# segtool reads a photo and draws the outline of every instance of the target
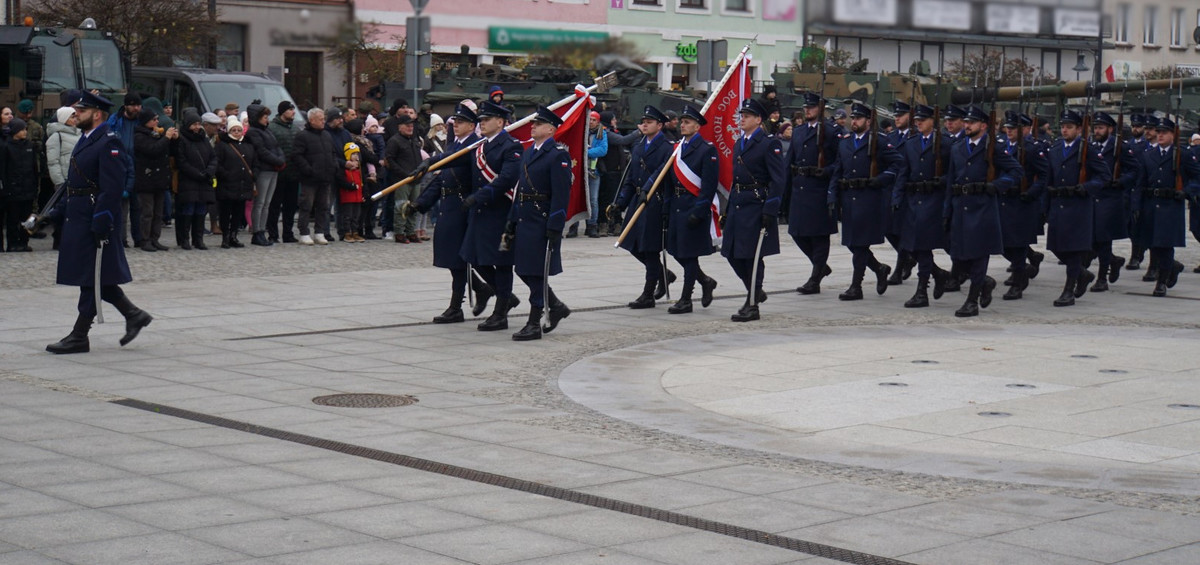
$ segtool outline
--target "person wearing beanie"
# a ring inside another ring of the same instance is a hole
[[[376,117],[367,114],[364,123],[363,136],[367,142],[359,145],[365,150],[368,146],[376,159],[373,165],[369,164],[367,168],[368,173],[364,181],[364,195],[372,195],[378,191],[387,179],[386,170],[381,159],[384,154],[386,146],[380,123]],[[368,197],[364,199],[360,221],[363,229],[359,232],[368,240],[380,238],[374,233],[375,223],[375,212],[379,204]]]
[[[27,252],[32,250],[28,245],[29,234],[19,225],[31,214],[33,203],[37,196],[40,173],[38,160],[29,140],[29,131],[25,121],[20,118],[13,118],[9,123],[9,140],[3,147],[4,151],[3,184],[5,195],[2,205],[6,212],[7,252]]]
[[[277,170],[276,187],[269,203],[266,223],[262,226],[266,229],[268,243],[293,243],[297,241],[293,230],[296,212],[298,208],[299,180],[296,169],[286,161],[292,153],[292,146],[296,131],[294,120],[297,109],[292,102],[284,100],[277,105],[277,114],[270,121],[267,129],[274,137],[285,161]],[[278,228],[282,217],[282,231]]]
[[[343,144],[341,152],[346,162],[345,168],[335,184],[338,188],[338,200],[339,204],[337,218],[339,232],[343,234],[342,240],[351,243],[365,242],[367,240],[359,235],[357,231],[359,224],[359,214],[363,200],[362,189],[361,151],[359,145],[353,142]]]
[[[227,116],[226,131],[218,134],[219,140],[215,147],[217,157],[216,188],[223,249],[245,247],[236,237],[242,222],[240,218],[244,213],[246,202],[254,197],[255,185],[254,163],[256,163],[256,155],[252,145],[244,141],[244,128],[239,118],[235,115]]]
[[[208,211],[208,203],[214,200],[213,183],[217,167],[217,157],[199,113],[191,109],[185,109],[181,117],[181,137],[175,152],[175,162],[179,172],[175,214],[177,223],[176,228],[177,243],[183,249],[207,250],[203,240],[204,230],[204,219]]]
[[[340,107],[332,106],[326,109],[326,121],[325,130],[330,137],[334,148],[343,148],[345,144],[354,142],[350,132],[346,130],[344,126],[346,119]],[[343,151],[333,151],[337,161],[338,170],[344,170],[348,167]],[[327,231],[324,235],[327,240],[332,240],[332,234]],[[338,233],[340,237],[344,239],[345,233]],[[332,193],[330,197],[336,197],[336,193]],[[340,230],[340,221],[336,227]]]
[[[136,173],[133,159],[134,155],[134,131],[142,104],[142,99],[136,92],[130,92],[124,96],[124,103],[120,111],[114,112],[107,121],[110,131],[117,135],[126,149],[121,155],[126,161],[126,186],[123,196],[120,234],[122,247],[130,248],[130,242],[127,236],[131,236],[135,246],[141,246],[142,238],[140,227],[140,208],[134,188]]]
[[[373,233],[372,221],[373,203],[369,201],[369,197],[377,190],[378,170],[380,163],[378,155],[369,139],[364,135],[365,121],[362,117],[346,121],[344,127],[351,135],[352,141],[357,147],[359,151],[359,165],[360,179],[359,183],[360,193],[363,197],[359,202],[356,218],[352,231],[363,241],[379,238]]]
[[[159,241],[163,225],[163,213],[166,195],[171,188],[172,172],[170,166],[170,159],[175,141],[178,137],[178,132],[174,127],[164,130],[159,127],[160,117],[155,111],[147,107],[143,107],[139,114],[134,130],[134,161],[137,166],[136,176],[134,185],[141,207],[140,223],[141,231],[145,236],[140,246],[143,251],[149,252],[164,251],[169,249]]]
[[[176,125],[174,121],[166,110],[163,103],[159,98],[153,97],[148,97],[142,100],[142,108],[153,112],[158,116],[159,120],[158,126],[164,130],[172,128]]]
[[[36,154],[39,166],[39,168],[43,166],[43,156],[45,152],[46,131],[40,123],[34,117],[35,105],[33,101],[28,99],[23,99],[18,103],[17,110],[17,116],[25,121],[28,132],[28,139]]]
[[[257,161],[251,164],[256,171],[256,189],[253,201],[250,224],[253,232],[251,241],[252,245],[267,246],[273,245],[268,236],[269,209],[278,185],[279,172],[286,166],[286,157],[273,133],[269,130],[270,118],[270,110],[267,106],[257,103],[252,103],[247,108],[247,128],[245,132],[245,139],[253,148]]]
[[[47,124],[46,165],[48,175],[55,190],[59,189],[66,181],[71,155],[81,135],[79,130],[76,126],[77,119],[75,109],[71,107],[61,107],[55,113],[55,121]],[[61,221],[56,221],[54,225],[53,240],[53,249],[58,250],[62,234]]]

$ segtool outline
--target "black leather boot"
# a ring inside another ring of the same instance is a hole
[[[667,268],[666,273],[666,285],[662,284],[662,280],[657,282],[657,287],[653,295],[653,299],[662,299],[667,293],[667,286],[668,286],[677,280],[677,275]]]
[[[886,284],[890,286],[903,284],[904,279],[903,274],[906,263],[906,255],[902,253],[897,257],[897,265],[895,270],[891,272],[890,276],[886,279]]]
[[[476,327],[480,331],[495,331],[508,329],[508,312],[520,304],[520,300],[514,295],[510,295],[507,300],[498,300],[491,315],[483,322]]]
[[[92,324],[92,318],[79,315],[72,330],[68,335],[58,342],[46,346],[46,351],[56,354],[68,354],[88,352],[90,349],[90,343],[88,337],[88,333]]]
[[[1166,296],[1168,287],[1168,274],[1162,271],[1156,271],[1157,279],[1152,295],[1156,297],[1162,297]]]
[[[222,232],[222,242],[220,246],[221,249],[231,249],[231,234],[228,232]]]
[[[630,309],[646,309],[655,307],[655,290],[658,285],[658,281],[645,281],[643,291],[634,301],[627,304]]]
[[[234,248],[244,248],[244,244],[239,241],[237,236],[238,234],[238,230],[234,229],[229,231],[231,231],[229,242],[230,246]]]
[[[1158,281],[1158,276],[1159,270],[1156,266],[1152,264],[1147,270],[1141,279],[1145,282]]]
[[[852,277],[852,283],[847,289],[847,290],[839,294],[838,299],[844,301],[863,300],[862,281],[865,274],[855,272]]]
[[[551,288],[548,298],[550,306],[547,315],[547,324],[542,328],[544,333],[549,333],[553,331],[561,320],[566,318],[571,314],[571,310],[562,302],[557,297]]]
[[[191,219],[191,225],[192,247],[198,250],[206,250],[208,249],[203,240],[205,221],[205,215],[193,215]]]
[[[955,317],[974,317],[979,315],[979,298],[982,290],[981,285],[971,284],[968,291],[968,296],[963,305],[955,313]]]
[[[1028,277],[1027,275],[1028,267],[1021,272],[1014,272],[1013,277],[1013,284],[1001,298],[1006,301],[1023,299],[1023,292],[1028,286]]]
[[[997,283],[995,279],[989,276],[985,276],[984,283],[980,291],[979,298],[979,306],[982,308],[986,308],[990,306],[993,297],[992,294],[997,285]]]
[[[882,295],[885,293],[888,287],[888,277],[892,270],[890,266],[881,263],[874,269],[877,279],[877,294]]]
[[[540,322],[542,315],[542,309],[537,307],[532,307],[526,325],[519,331],[511,336],[514,341],[522,341],[539,340],[542,336],[542,328]]]
[[[468,273],[471,278],[471,283],[475,293],[475,305],[472,310],[473,316],[479,316],[486,308],[488,303],[495,295],[494,289],[488,284],[480,280],[472,274]]]
[[[1174,260],[1173,267],[1168,272],[1166,276],[1166,284],[1168,288],[1173,288],[1177,283],[1179,274],[1184,270],[1184,265],[1180,262]]]
[[[760,318],[759,310],[757,304],[751,305],[747,299],[747,301],[739,311],[730,317],[732,322],[745,322],[759,320]]]
[[[177,245],[182,249],[187,250],[191,250],[190,236],[191,216],[181,215],[176,218],[175,227]]]
[[[928,287],[928,275],[918,275],[918,285],[914,294],[909,300],[904,303],[904,307],[909,308],[921,308],[929,306]]]
[[[1040,271],[1040,265],[1045,258],[1044,254],[1037,252],[1028,253],[1028,265],[1026,271],[1029,280],[1031,280],[1036,278]]]
[[[1096,275],[1085,269],[1084,269],[1076,281],[1076,285],[1074,291],[1074,296],[1077,298],[1084,296],[1088,289],[1089,284],[1096,279]]]
[[[803,295],[820,294],[820,284],[823,278],[830,275],[833,270],[826,264],[820,267],[814,266],[813,273],[805,284],[797,288],[797,292]]]
[[[443,313],[433,318],[433,323],[438,324],[458,323],[463,322],[465,318],[461,307],[464,296],[462,292],[452,291],[452,295],[449,306]]]
[[[1119,279],[1123,265],[1125,265],[1126,261],[1125,257],[1113,256],[1108,274],[1108,283],[1116,283]]]
[[[1075,289],[1077,285],[1077,280],[1068,278],[1065,283],[1064,288],[1059,298],[1052,303],[1056,307],[1063,307],[1075,305]]]
[[[119,342],[121,346],[125,346],[138,336],[142,329],[150,324],[153,319],[151,315],[132,304],[128,297],[122,294],[120,298],[114,302],[114,305],[126,320],[126,332]]]
[[[707,308],[711,303],[713,299],[713,292],[717,285],[717,281],[703,274],[699,282],[701,286],[702,293],[701,302],[702,307]]]
[[[932,277],[934,282],[933,289],[933,298],[936,300],[941,298],[947,289],[947,284],[950,278],[949,272],[935,266],[933,270]]]
[[[693,312],[693,306],[689,295],[686,297],[682,297],[671,306],[667,310],[669,314],[680,314]]]

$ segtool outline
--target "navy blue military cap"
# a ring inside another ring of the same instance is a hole
[[[899,100],[895,100],[892,105],[892,109],[893,113],[897,116],[907,113],[911,111],[911,106],[906,102]]]
[[[1099,124],[1107,125],[1111,127],[1116,127],[1116,121],[1108,113],[1100,111],[1096,111],[1093,116],[1093,122]]]
[[[663,112],[651,105],[647,105],[644,109],[642,117],[642,120],[648,119],[657,121],[664,123],[670,121],[668,117]]]
[[[918,104],[913,111],[913,115],[915,119],[921,119],[932,118],[935,112],[934,108],[926,105]]]
[[[683,108],[682,112],[681,119],[692,119],[702,126],[707,124],[707,121],[698,109],[690,105],[688,105]]]
[[[546,106],[538,106],[532,121],[547,123],[556,127],[563,125],[563,120],[556,114]]]
[[[851,106],[850,115],[852,117],[871,117],[873,114],[871,108],[864,104],[856,102]]]
[[[1154,126],[1156,130],[1161,131],[1176,131],[1176,124],[1173,120],[1168,117],[1163,116],[1165,117],[1158,119],[1156,124]]]
[[[1033,120],[1031,116],[1024,113],[1020,113],[1018,117],[1018,122],[1020,126],[1024,127],[1033,125]]]
[[[1143,114],[1139,113],[1133,113],[1130,117],[1131,125],[1135,127],[1140,126],[1146,126],[1148,122],[1147,121],[1147,116]]]
[[[1083,122],[1083,117],[1077,112],[1069,109],[1064,111],[1060,118],[1060,124],[1068,124],[1081,125]]]
[[[478,105],[478,110],[475,112],[478,118],[491,117],[499,117],[509,119],[511,114],[511,110],[504,106],[493,102],[489,99],[482,102]]]
[[[1012,110],[1005,111],[1002,127],[1007,128],[1015,128],[1019,126],[1020,122],[1020,112]]]
[[[768,116],[766,109],[757,99],[749,98],[743,101],[739,109],[739,113],[750,113],[762,117]]]
[[[73,105],[75,108],[96,108],[108,113],[114,103],[100,95],[88,91],[84,91],[80,100]]]
[[[812,92],[804,92],[804,107],[814,107],[821,106],[825,103],[825,99],[820,94]]]
[[[946,119],[962,119],[967,115],[964,109],[956,105],[950,104],[945,108],[944,112]]]
[[[965,115],[961,118],[965,121],[987,122],[990,121],[990,116],[979,106],[972,105],[965,109]]]
[[[479,118],[477,114],[467,106],[463,104],[458,104],[452,117],[473,123],[479,123]]]

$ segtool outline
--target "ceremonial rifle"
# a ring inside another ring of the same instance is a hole
[[[992,183],[995,178],[995,165],[994,160],[996,137],[993,129],[996,122],[996,111],[997,101],[993,100],[989,113],[988,130],[985,140],[988,143],[985,145],[987,168],[987,183]],[[997,93],[998,91],[998,83],[997,85]]]
[[[1018,136],[1018,162],[1025,168],[1026,145],[1020,121],[1020,116],[1026,113],[1026,93],[1024,87],[1024,76],[1022,73],[1021,80],[1021,94],[1017,109],[1016,129]],[[1028,174],[1022,175],[1020,183],[1020,193],[1023,194],[1027,192],[1029,187]]]
[[[1174,143],[1175,147],[1174,162],[1175,190],[1181,193],[1183,190],[1183,177],[1181,169],[1180,171],[1182,148],[1186,146],[1180,141],[1180,126],[1179,111],[1182,105],[1183,87],[1183,77],[1181,71],[1179,92],[1172,115],[1175,119],[1174,135],[1175,139]],[[1170,98],[1168,89],[1168,105]]]
[[[1080,136],[1082,141],[1080,149],[1080,161],[1079,184],[1082,185],[1087,182],[1088,174],[1087,168],[1088,152],[1087,134],[1090,130],[1091,122],[1091,112],[1095,94],[1095,84],[1089,83],[1087,87],[1088,97],[1085,106],[1085,113],[1083,117],[1083,131]]]
[[[942,90],[942,77],[939,73],[937,81],[937,92],[935,96],[934,112],[933,119],[934,121],[933,126],[935,161],[935,179],[940,180],[943,175],[943,166],[941,150],[941,141],[942,135],[940,125],[941,98]]]
[[[871,106],[871,129],[872,133],[869,145],[870,178],[873,179],[878,175],[877,154],[877,148],[879,133],[879,122],[877,118],[877,104],[880,86],[882,71],[880,71],[874,84],[874,91]]]
[[[828,65],[828,52],[824,52],[823,65],[819,92],[820,98],[820,110],[818,120],[818,154],[817,167],[824,169],[826,162],[826,158],[824,149],[825,143],[826,128],[825,119],[825,101],[824,96]]]
[[[1116,131],[1114,134],[1114,157],[1113,182],[1116,183],[1120,176],[1121,160],[1123,153],[1122,140],[1124,121],[1123,107],[1127,88],[1127,83],[1122,92],[1121,104],[1118,108],[1118,113]]]

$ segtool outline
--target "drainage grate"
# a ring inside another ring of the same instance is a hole
[[[913,360],[912,363],[915,364],[937,364],[940,362],[933,360]]]
[[[1013,415],[1011,413],[994,411],[993,411],[984,411],[977,414],[984,417],[1009,417]]]
[[[366,393],[350,393],[316,397],[311,401],[315,404],[325,406],[353,408],[384,408],[406,406],[418,402],[416,397],[409,395],[397,395]]]
[[[350,455],[490,485],[656,520],[842,562],[863,565],[915,565],[910,562],[770,533],[665,510],[567,489],[444,463],[257,425],[212,415],[127,398],[123,398],[110,403],[165,415]]]

